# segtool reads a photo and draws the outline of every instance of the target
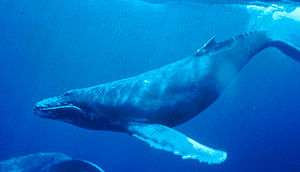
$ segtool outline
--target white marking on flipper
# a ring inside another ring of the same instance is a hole
[[[217,164],[221,163],[227,159],[227,153],[222,151],[213,149],[199,143],[187,136],[171,128],[162,125],[156,124],[152,124],[136,123],[129,125],[128,129],[132,134],[132,135],[141,140],[147,143],[152,147],[158,149],[168,151],[180,156],[184,159],[195,159],[201,162],[205,162],[209,164]]]

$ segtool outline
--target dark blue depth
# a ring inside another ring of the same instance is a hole
[[[79,0],[65,1],[56,0],[48,1],[1,0],[0,5],[0,77],[1,81],[0,92],[0,160],[36,152],[62,152],[74,157],[91,161],[99,165],[108,172],[137,171],[194,171],[217,172],[251,172],[255,171],[290,172],[300,171],[300,116],[300,88],[300,64],[273,49],[266,50],[255,57],[219,99],[212,106],[192,120],[176,128],[202,143],[227,151],[228,159],[222,165],[209,165],[190,160],[183,160],[169,153],[149,148],[149,146],[127,135],[118,133],[85,130],[60,122],[42,119],[34,115],[32,111],[34,103],[44,98],[54,96],[70,89],[90,86],[135,75],[177,60],[191,54],[211,37],[215,34],[218,41],[249,30],[248,25],[249,20],[253,20],[244,9],[222,6],[175,4],[171,5],[147,4],[139,2],[90,0],[83,1]],[[300,46],[299,24],[283,18],[271,31],[289,37],[291,42]],[[274,21],[265,20],[261,25]]]

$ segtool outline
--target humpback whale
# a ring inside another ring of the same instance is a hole
[[[297,61],[300,61],[300,52],[298,48],[286,42],[279,40],[274,40],[264,31],[255,31],[235,36],[227,40],[217,42],[214,37],[208,41],[192,55],[175,62],[147,72],[131,77],[86,88],[76,89],[68,91],[61,95],[45,99],[40,101],[35,104],[34,110],[39,117],[63,121],[83,128],[95,130],[106,130],[127,133],[147,143],[155,148],[171,152],[182,157],[184,159],[193,159],[210,164],[216,164],[221,163],[226,159],[227,155],[226,151],[219,150],[203,145],[184,134],[172,128],[189,120],[199,114],[208,107],[221,95],[223,91],[239,73],[244,66],[258,53],[264,49],[271,47],[277,48],[286,55]]]
[[[82,160],[75,160],[65,154],[52,152],[51,153],[45,152],[39,152],[41,153],[37,153],[18,157],[16,157],[6,160],[0,162],[0,172],[104,172],[101,168],[94,164],[88,161]]]

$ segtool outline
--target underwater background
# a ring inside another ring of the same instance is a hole
[[[170,153],[149,148],[146,144],[125,134],[102,131],[90,131],[60,122],[42,119],[33,114],[32,110],[34,103],[44,98],[58,95],[69,89],[86,87],[135,75],[175,61],[192,54],[210,38],[215,35],[217,40],[223,40],[247,31],[265,29],[283,38],[300,47],[300,21],[292,17],[273,18],[271,13],[258,16],[257,12],[241,7],[223,5],[178,3],[170,4],[149,3],[138,1],[71,0],[67,1],[55,0],[0,0],[0,77],[1,81],[0,92],[0,160],[37,152],[62,152],[76,158],[89,160],[99,165],[107,172],[132,171],[162,171],[245,172],[262,171],[283,172],[300,172],[300,65],[275,49],[267,49],[256,56],[245,68],[219,99],[211,106],[195,118],[175,128],[177,128],[201,143],[227,151],[228,159],[220,165],[210,165],[192,160],[184,160]]]

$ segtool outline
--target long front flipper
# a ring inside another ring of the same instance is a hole
[[[184,159],[195,159],[201,162],[205,162],[209,164],[216,164],[221,163],[226,160],[227,156],[226,152],[221,151],[210,148],[199,143],[187,136],[171,128],[162,125],[156,124],[152,124],[137,123],[129,125],[128,129],[131,134],[141,140],[147,143],[152,147],[163,150],[168,151],[180,156]]]

